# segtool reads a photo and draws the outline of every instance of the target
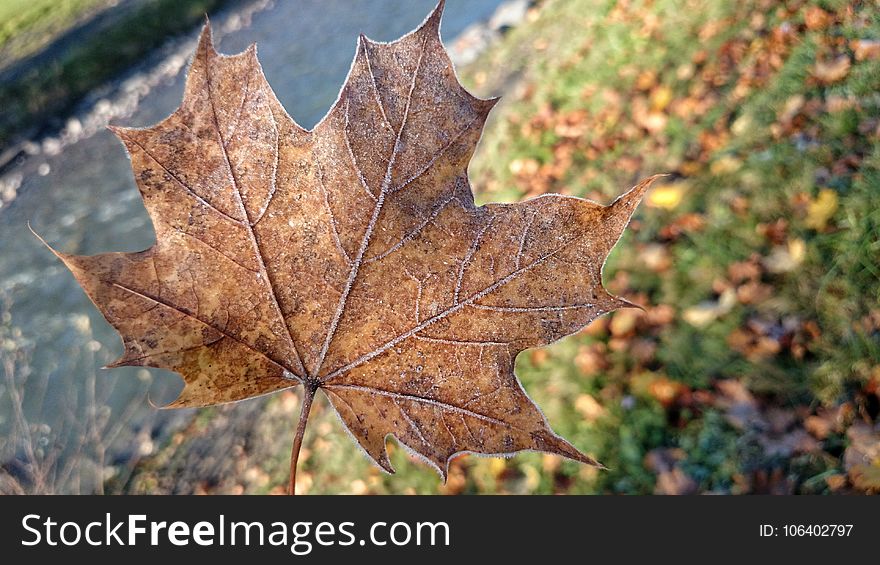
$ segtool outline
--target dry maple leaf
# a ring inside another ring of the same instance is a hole
[[[606,207],[578,198],[549,195],[516,204],[475,206],[465,171],[494,100],[476,99],[460,85],[438,35],[442,2],[417,30],[387,45],[360,37],[349,75],[334,106],[313,130],[304,130],[287,115],[264,78],[253,47],[234,57],[221,56],[214,50],[208,25],[203,31],[189,72],[182,106],[158,125],[144,129],[112,128],[128,150],[139,189],[157,232],[157,244],[143,252],[76,256],[57,253],[123,339],[126,351],[115,364],[168,368],[182,375],[186,386],[170,407],[193,407],[236,401],[303,384],[305,393],[291,458],[291,493],[294,487],[296,461],[314,394],[321,389],[361,447],[382,469],[393,472],[385,449],[389,434],[435,465],[445,478],[449,460],[457,453],[503,454],[536,449],[595,465],[595,461],[552,432],[539,408],[530,400],[513,374],[514,357],[525,348],[545,345],[578,330],[598,316],[629,303],[606,292],[601,283],[601,267],[651,180],[643,182]]]

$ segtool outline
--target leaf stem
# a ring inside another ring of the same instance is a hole
[[[293,442],[291,451],[290,466],[289,492],[290,496],[295,494],[295,486],[297,465],[299,454],[302,444],[305,430],[312,404],[317,388],[307,383],[304,387],[304,393],[303,402],[297,428]]]

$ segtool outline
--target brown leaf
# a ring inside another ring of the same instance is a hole
[[[585,393],[578,396],[575,402],[575,409],[584,417],[586,421],[592,423],[604,416],[606,412],[603,406],[591,395]]]
[[[728,267],[728,276],[734,284],[739,284],[745,282],[754,282],[759,280],[761,275],[761,267],[757,260],[757,256],[745,261],[732,263]]]
[[[645,465],[657,475],[657,480],[653,494],[664,495],[692,495],[698,492],[699,485],[679,467],[679,463],[686,457],[681,449],[657,448],[645,455]]]
[[[584,376],[592,376],[608,368],[609,363],[606,357],[605,349],[605,344],[600,342],[587,345],[582,345],[574,359],[574,363]]]
[[[637,310],[622,310],[614,315],[611,319],[609,329],[612,336],[617,337],[622,337],[630,335],[634,333],[638,320],[642,316],[642,312]]]
[[[705,217],[697,213],[689,213],[678,217],[670,224],[662,228],[659,235],[663,238],[669,240],[673,240],[679,237],[684,233],[699,231],[705,227],[706,223]]]
[[[818,80],[824,84],[829,84],[840,81],[848,75],[851,65],[850,57],[846,55],[841,55],[831,60],[823,60],[817,61],[813,69],[813,74]]]
[[[648,386],[648,392],[653,397],[662,405],[667,408],[673,404],[680,396],[687,393],[687,387],[681,383],[670,379],[664,375],[661,375],[652,380]]]
[[[719,318],[729,313],[736,303],[736,294],[731,288],[722,293],[716,301],[705,301],[697,305],[688,308],[683,311],[682,318],[690,324],[698,328],[702,328],[707,326]]]
[[[875,494],[880,493],[880,463],[857,465],[849,472],[854,486],[870,494]]]
[[[730,424],[739,429],[744,429],[749,426],[760,417],[757,401],[742,381],[732,379],[728,379],[715,383],[719,393],[715,400],[716,406],[725,411],[725,415]]]
[[[873,427],[863,422],[858,422],[849,427],[847,433],[848,445],[844,454],[844,461],[845,467],[849,470],[858,465],[880,462],[880,427]]]
[[[816,6],[811,6],[806,11],[804,15],[804,19],[807,29],[812,30],[820,30],[826,28],[833,20],[833,16],[821,8]]]
[[[860,39],[850,41],[850,47],[853,49],[856,61],[873,60],[880,59],[880,41],[876,40]]]
[[[858,422],[850,427],[847,432],[848,445],[844,453],[843,460],[850,479],[854,486],[869,493],[880,493],[880,429],[868,425],[863,422]]]
[[[668,270],[672,264],[672,259],[668,247],[658,243],[652,243],[640,246],[639,252],[639,256],[647,268],[656,273],[662,273]]]
[[[769,255],[761,259],[762,264],[767,271],[771,273],[778,274],[794,271],[802,264],[806,256],[807,248],[806,243],[803,239],[795,238],[788,241],[786,245],[782,245],[774,246]]]
[[[804,427],[808,432],[819,440],[823,440],[833,433],[840,433],[844,428],[847,422],[852,417],[852,406],[846,403],[829,409],[824,408],[820,408],[817,414],[806,417],[804,421]]]
[[[434,465],[445,478],[450,460],[456,453],[506,454],[522,450],[545,451],[594,465],[598,463],[555,434],[513,374],[514,358],[524,349],[545,345],[577,331],[597,317],[630,303],[609,294],[601,284],[603,265],[653,178],[642,182],[608,206],[554,194],[511,205],[475,206],[465,171],[494,100],[475,99],[459,83],[438,35],[442,2],[417,30],[387,45],[360,38],[350,73],[334,106],[313,130],[304,130],[286,114],[265,79],[253,47],[231,58],[216,53],[206,25],[193,58],[181,107],[158,125],[144,129],[113,128],[130,154],[135,177],[158,236],[156,245],[142,252],[76,256],[57,253],[123,339],[126,351],[114,365],[160,366],[180,373],[187,384],[169,408],[203,406],[244,399],[303,384],[306,392],[294,447],[293,470],[314,393],[322,389],[352,435],[373,461],[392,473],[385,442],[390,434]]]
[[[787,99],[778,118],[778,122],[786,126],[790,126],[794,118],[799,114],[803,107],[806,100],[803,94],[796,94]]]
[[[842,490],[846,485],[846,475],[840,474],[839,473],[830,475],[825,478],[826,483],[829,487],[832,492],[836,492]]]

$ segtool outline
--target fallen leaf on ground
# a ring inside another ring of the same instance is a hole
[[[620,310],[612,316],[609,326],[609,330],[612,336],[617,337],[622,337],[630,335],[634,333],[637,322],[642,315],[642,312],[634,309]]]
[[[855,487],[871,493],[880,492],[880,430],[863,422],[856,422],[847,431],[848,445],[844,453],[843,461],[849,477]]]
[[[584,376],[592,376],[607,368],[609,365],[605,352],[605,344],[600,342],[588,345],[584,345],[580,347],[574,359],[574,363]]]
[[[796,115],[800,112],[804,105],[805,101],[805,97],[801,94],[797,94],[787,99],[778,118],[778,122],[784,125],[789,126]]]
[[[668,247],[659,243],[651,243],[641,247],[638,254],[641,261],[651,270],[657,273],[661,273],[667,271],[672,265],[672,259]]]
[[[819,231],[824,230],[830,220],[836,212],[839,205],[837,192],[831,189],[825,188],[820,191],[816,198],[809,203],[807,209],[807,216],[805,222],[808,227]]]
[[[806,245],[805,241],[799,238],[793,238],[785,245],[774,246],[770,254],[762,259],[762,263],[764,267],[768,272],[776,274],[791,272],[797,269],[804,261],[806,254]]]
[[[725,155],[714,161],[710,166],[710,172],[715,175],[722,175],[731,174],[739,170],[742,165],[742,161],[739,159],[731,155]]]
[[[657,477],[654,494],[665,495],[684,495],[695,494],[698,490],[699,485],[680,468],[679,463],[686,457],[681,449],[658,448],[649,452],[645,458],[645,463],[648,468],[656,473]]]
[[[858,39],[850,41],[850,46],[854,52],[856,61],[875,60],[880,59],[880,40]]]
[[[804,18],[807,29],[815,31],[826,28],[833,20],[833,16],[818,6],[812,6],[806,9]]]
[[[855,465],[850,471],[850,477],[855,487],[864,491],[869,494],[873,494],[880,493],[880,461],[870,464]]]
[[[732,379],[718,381],[715,385],[719,393],[715,398],[716,406],[725,411],[725,415],[729,423],[739,429],[744,429],[759,417],[759,413],[757,401],[745,384],[738,380]]]
[[[816,414],[808,416],[804,421],[804,426],[806,430],[819,440],[826,439],[831,433],[842,433],[851,422],[855,414],[852,403],[844,403],[833,407],[819,409]]]
[[[666,183],[656,186],[647,197],[646,203],[649,207],[668,209],[674,209],[681,203],[684,197],[687,186],[684,181],[670,183]]]
[[[848,428],[847,433],[848,445],[844,454],[844,463],[847,469],[850,469],[857,465],[870,464],[876,461],[880,460],[880,429],[877,429],[863,422],[857,422]]]
[[[818,80],[824,84],[829,84],[837,82],[841,80],[847,76],[851,67],[851,62],[848,55],[841,55],[831,60],[823,60],[817,61],[813,69],[813,74]]]
[[[667,408],[673,404],[681,395],[686,394],[688,390],[686,386],[679,382],[670,379],[664,375],[659,375],[650,382],[648,386],[648,393],[662,405]]]
[[[594,422],[605,414],[605,410],[593,396],[588,394],[580,394],[575,401],[575,408],[584,418],[588,422]]]
[[[705,327],[730,311],[735,306],[737,301],[736,292],[732,289],[726,289],[717,300],[711,301],[705,301],[695,306],[685,309],[682,314],[682,318],[690,324],[698,328]]]

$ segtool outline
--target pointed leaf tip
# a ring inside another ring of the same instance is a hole
[[[610,206],[613,207],[624,207],[630,210],[634,210],[636,206],[640,203],[646,192],[657,179],[668,176],[668,174],[656,174],[644,179],[614,201]]]
[[[148,403],[153,409],[160,410],[164,410],[168,408],[168,405],[163,406],[158,404],[153,401],[150,395],[149,391],[148,390],[146,399]]]
[[[478,99],[484,106],[485,111],[487,114],[500,102],[501,98],[500,96],[491,97],[486,99]]]
[[[26,224],[29,231],[48,249],[57,257],[69,267],[67,259],[67,255],[63,253],[58,251],[53,247],[40,235],[34,230],[29,221],[28,220]]]
[[[645,307],[618,296],[610,295],[615,304],[615,308],[631,308],[638,309],[646,313]]]
[[[214,48],[213,33],[212,27],[208,18],[207,13],[205,16],[205,22],[200,33],[198,41],[197,53],[203,49],[207,49],[209,53],[215,52]]]
[[[636,209],[647,191],[655,180],[666,175],[654,175],[643,180],[616,199],[604,209],[604,223],[608,229],[608,239],[604,242],[606,246],[606,253],[610,251],[622,235]]]
[[[367,455],[371,460],[383,470],[392,475],[397,473],[391,462],[389,456],[386,443],[384,441],[378,458],[371,456],[368,452]]]
[[[544,430],[533,434],[536,442],[536,448],[544,452],[554,453],[579,462],[593,466],[600,467],[604,467],[592,457],[583,453],[566,440],[548,430]]]
[[[115,125],[108,125],[105,127],[119,139],[124,142],[126,141],[130,134],[131,128],[124,127]]]
[[[440,0],[421,26],[423,28],[431,28],[439,32],[443,12],[445,5],[445,0]]]

